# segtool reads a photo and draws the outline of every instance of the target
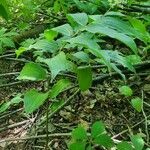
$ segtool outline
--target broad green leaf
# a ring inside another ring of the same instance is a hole
[[[143,103],[141,98],[137,97],[132,99],[131,98],[131,103],[134,109],[138,111],[139,112],[141,112],[143,107]]]
[[[0,30],[0,37],[2,37],[4,35],[7,30],[6,28],[2,27]]]
[[[87,134],[84,128],[80,126],[78,127],[72,131],[72,138],[76,141],[80,141],[78,140],[82,141],[86,141],[87,139]]]
[[[131,142],[132,142],[135,149],[136,150],[142,150],[144,146],[144,140],[142,139],[143,138],[138,135],[134,135],[129,138],[131,138]]]
[[[103,134],[98,136],[94,139],[94,143],[96,144],[100,144],[98,145],[103,146],[107,148],[111,148],[114,144],[112,139],[110,138],[112,137],[107,136],[109,135]]]
[[[95,34],[95,33],[99,33],[110,37],[116,39],[120,41],[126,45],[131,48],[132,51],[136,54],[137,54],[137,47],[133,39],[130,37],[122,33],[118,32],[115,30],[103,25],[97,23],[93,23],[93,24],[88,25],[86,29],[88,31]]]
[[[93,50],[94,49],[100,49],[99,45],[97,44],[96,40],[92,39],[88,34],[81,34],[76,37],[66,40],[68,42],[72,44],[80,44],[80,46],[85,46],[85,47]]]
[[[121,142],[117,145],[117,150],[133,150],[133,148],[131,144],[125,141]]]
[[[95,138],[102,134],[106,133],[105,126],[101,121],[99,121],[95,122],[92,126],[91,130],[91,134],[92,138]]]
[[[69,80],[65,79],[62,79],[58,81],[52,88],[50,94],[50,98],[54,98],[66,88],[70,86],[71,82]]]
[[[57,32],[49,29],[48,29],[44,31],[44,35],[47,40],[50,41],[54,40],[54,38],[56,38],[58,34]]]
[[[85,142],[73,142],[75,143],[71,143],[69,146],[69,150],[85,150],[86,144]]]
[[[142,21],[137,19],[134,17],[128,17],[130,16],[127,17],[132,25],[136,31],[138,31],[141,37],[141,39],[142,37],[144,42],[148,42],[149,41],[150,43],[150,34],[147,32],[146,27]]]
[[[128,68],[130,71],[135,72],[135,70],[131,63],[130,64],[130,60],[129,62],[125,57],[124,58],[120,52],[116,51],[105,50],[104,52],[103,50],[104,54],[104,55],[108,55],[106,56],[111,58],[108,58],[112,61],[122,65],[124,67]]]
[[[1,0],[0,3],[0,17],[1,15],[4,19],[8,20],[8,11],[9,13],[7,5],[6,0]]]
[[[140,57],[141,56],[133,55],[129,55],[127,56],[126,57],[126,58],[128,61],[129,62],[133,65],[143,62],[142,61]]]
[[[31,63],[33,62],[29,63],[25,64],[25,65],[20,73],[20,74],[17,78],[17,79],[22,80],[29,80],[36,81],[45,80],[47,75],[46,76],[46,72],[39,64],[35,63]]]
[[[73,35],[73,31],[72,27],[68,24],[66,24],[53,28],[52,29],[52,30],[62,34],[66,36],[72,36]]]
[[[24,102],[25,112],[28,114],[32,113],[42,105],[48,97],[49,93],[50,92],[45,93],[41,93],[34,89],[30,89],[32,90],[27,91],[24,96],[24,100],[23,100]]]
[[[20,103],[22,100],[21,96],[23,95],[19,93],[20,94],[18,94],[13,98],[7,102],[4,103],[0,105],[0,113],[1,113],[7,110],[11,105]]]
[[[128,86],[121,86],[119,89],[120,93],[125,96],[132,96],[133,92],[131,88]]]
[[[42,40],[37,41],[35,44],[29,46],[29,49],[33,49],[40,50],[52,53],[56,52],[58,50],[58,46],[56,42],[54,41]]]
[[[88,22],[88,17],[86,13],[78,13],[74,14],[68,14],[67,17],[69,21],[72,25],[72,26],[76,26],[76,24],[80,25],[81,26],[85,26]]]
[[[110,62],[109,62],[107,57],[100,48],[96,41],[89,36],[89,34],[80,34],[82,35],[78,35],[77,37],[72,38],[68,40],[65,40],[71,44],[77,44],[79,46],[85,46],[83,47],[88,48],[87,51],[88,51],[97,57],[103,59],[105,63],[107,66],[107,67],[111,68]]]
[[[77,77],[80,89],[83,91],[84,91],[91,87],[92,83],[92,71],[90,66],[85,66],[87,67],[82,66],[84,67],[78,67],[77,70]]]
[[[12,41],[13,40],[7,37],[2,37],[1,39],[0,37],[1,42],[5,45],[3,46],[12,47],[14,48],[15,46],[14,42]]]
[[[43,62],[44,62],[49,66],[51,73],[51,80],[52,80],[57,76],[60,71],[73,71],[75,66],[74,65],[74,64],[66,59],[66,56],[64,52],[60,52],[59,54],[54,57],[50,59],[44,59]]]
[[[87,62],[88,63],[90,59],[88,54],[82,51],[78,52],[75,53],[71,55],[73,55],[73,56],[82,62]]]

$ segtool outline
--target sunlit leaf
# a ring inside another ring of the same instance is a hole
[[[76,24],[80,25],[81,26],[85,26],[88,22],[88,17],[86,13],[78,13],[74,14],[68,14],[67,17],[69,21],[72,25],[72,26],[76,26]]]
[[[62,79],[58,81],[52,88],[50,94],[50,98],[54,98],[66,88],[69,86],[70,86],[71,82],[69,80],[65,79]]]
[[[117,146],[117,150],[133,150],[133,148],[131,144],[129,142],[123,141],[124,142],[120,142]]]
[[[30,80],[34,81],[45,80],[47,75],[46,76],[46,72],[39,64],[35,63],[31,63],[33,62],[29,63],[25,64],[25,65],[20,73],[20,74],[17,79],[22,80]]]
[[[141,112],[141,111],[143,107],[143,103],[141,98],[137,97],[132,99],[131,98],[131,103],[133,107],[133,108],[139,112]]]
[[[120,93],[125,96],[132,96],[133,92],[131,88],[128,86],[121,86],[119,89]]]
[[[131,135],[131,140],[135,149],[136,150],[142,150],[144,146],[144,140],[142,139],[143,138],[138,135],[133,135],[132,137]]]
[[[64,25],[59,26],[51,29],[54,31],[58,31],[57,32],[67,36],[69,36],[73,35],[73,31],[72,27],[68,24],[64,24]]]
[[[106,133],[105,126],[101,121],[99,121],[95,122],[92,126],[91,130],[91,134],[92,138],[95,138],[100,135]]]

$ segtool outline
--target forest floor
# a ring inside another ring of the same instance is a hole
[[[105,124],[108,131],[115,139],[120,140],[129,140],[129,133],[134,133],[141,132],[144,138],[147,133],[146,129],[150,133],[150,128],[147,129],[145,128],[146,124],[145,119],[142,113],[136,112],[131,106],[129,98],[124,97],[119,93],[118,86],[119,84],[123,84],[123,81],[117,76],[111,76],[95,82],[90,89],[85,92],[78,93],[67,106],[66,106],[54,115],[49,121],[49,133],[55,135],[49,138],[49,146],[54,150],[67,150],[67,144],[70,138],[63,133],[69,133],[79,124],[83,124],[86,128],[90,127],[92,123],[98,120],[102,120]],[[0,139],[18,138],[22,138],[27,135],[31,136],[31,139],[26,139],[19,141],[12,141],[0,143],[0,149],[13,150],[31,150],[44,149],[45,142],[46,142],[44,138],[36,138],[36,136],[32,137],[34,135],[46,135],[46,124],[38,125],[39,118],[42,112],[46,109],[45,105],[38,111],[34,115],[30,116],[25,115],[23,111],[23,107],[22,103],[18,106],[14,105],[11,109],[0,116]],[[2,76],[0,78],[0,82],[2,86],[0,88],[0,97],[1,101],[7,101],[17,94],[27,90],[27,89],[35,87],[42,90],[43,83],[19,83],[12,85],[8,85],[8,83],[16,82],[15,78],[16,78],[18,70],[20,71],[24,63],[12,60],[8,60],[4,58],[0,60],[0,73],[3,74],[10,72],[16,72],[14,75]],[[146,75],[150,72],[150,68],[144,68],[137,76],[130,74],[127,75],[127,82],[134,91],[134,97],[139,96],[144,98],[144,111],[147,117],[148,122],[150,119],[148,115],[150,111],[148,103],[150,96],[150,76]],[[60,95],[61,99],[66,99],[75,91],[71,90],[67,91]],[[142,73],[145,69],[147,73],[142,75]],[[58,137],[57,133],[61,134]]]

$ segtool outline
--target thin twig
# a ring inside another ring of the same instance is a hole
[[[24,82],[25,81],[16,81],[18,82],[14,82],[5,84],[1,84],[0,87],[1,88],[7,87],[20,84]],[[31,82],[31,81],[30,80],[30,82]]]
[[[28,140],[42,138],[46,138],[47,136],[47,135],[38,135],[36,136],[25,137],[15,138],[9,138],[0,140],[0,143],[8,142],[13,141],[15,141]],[[64,136],[62,137],[67,137],[71,136],[71,133],[56,133],[52,134],[48,134],[48,136],[49,137],[59,137]]]
[[[21,72],[12,72],[10,73],[6,73],[0,74],[0,77],[6,76],[17,75]]]
[[[0,115],[0,119],[7,118],[7,117],[16,113],[23,110],[25,108],[21,108],[19,109],[18,109],[14,111],[12,111],[8,113],[1,116]]]
[[[0,132],[13,128],[20,126],[29,122],[30,122],[30,120],[26,120],[24,121],[10,125],[2,128],[0,128]]]
[[[0,59],[7,58],[5,57],[15,56],[14,52],[13,54],[7,54],[0,56]]]
[[[114,139],[123,134],[129,131],[129,129],[125,129],[127,130],[124,130],[121,132],[117,134],[112,137]],[[136,127],[145,121],[145,117],[144,119],[137,123],[131,127],[130,128],[132,129]],[[150,114],[148,117],[147,115],[147,119],[150,118]]]

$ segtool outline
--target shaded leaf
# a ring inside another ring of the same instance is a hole
[[[34,89],[30,89],[32,90],[27,91],[24,96],[24,100],[23,100],[24,102],[25,112],[29,114],[32,113],[42,105],[48,97],[49,93],[50,92],[44,93],[40,93],[36,90]]]
[[[89,67],[85,66],[87,67],[82,66],[84,67],[78,67],[77,70],[77,77],[80,89],[83,91],[84,91],[91,87],[92,83],[92,71],[90,65]]]
[[[86,29],[88,31],[92,33],[98,33],[109,36],[110,37],[118,40],[122,42],[126,45],[131,48],[132,51],[136,54],[137,54],[137,48],[135,43],[133,39],[130,37],[122,33],[118,32],[115,30],[103,25],[97,23],[93,24],[95,23],[88,25]]]

